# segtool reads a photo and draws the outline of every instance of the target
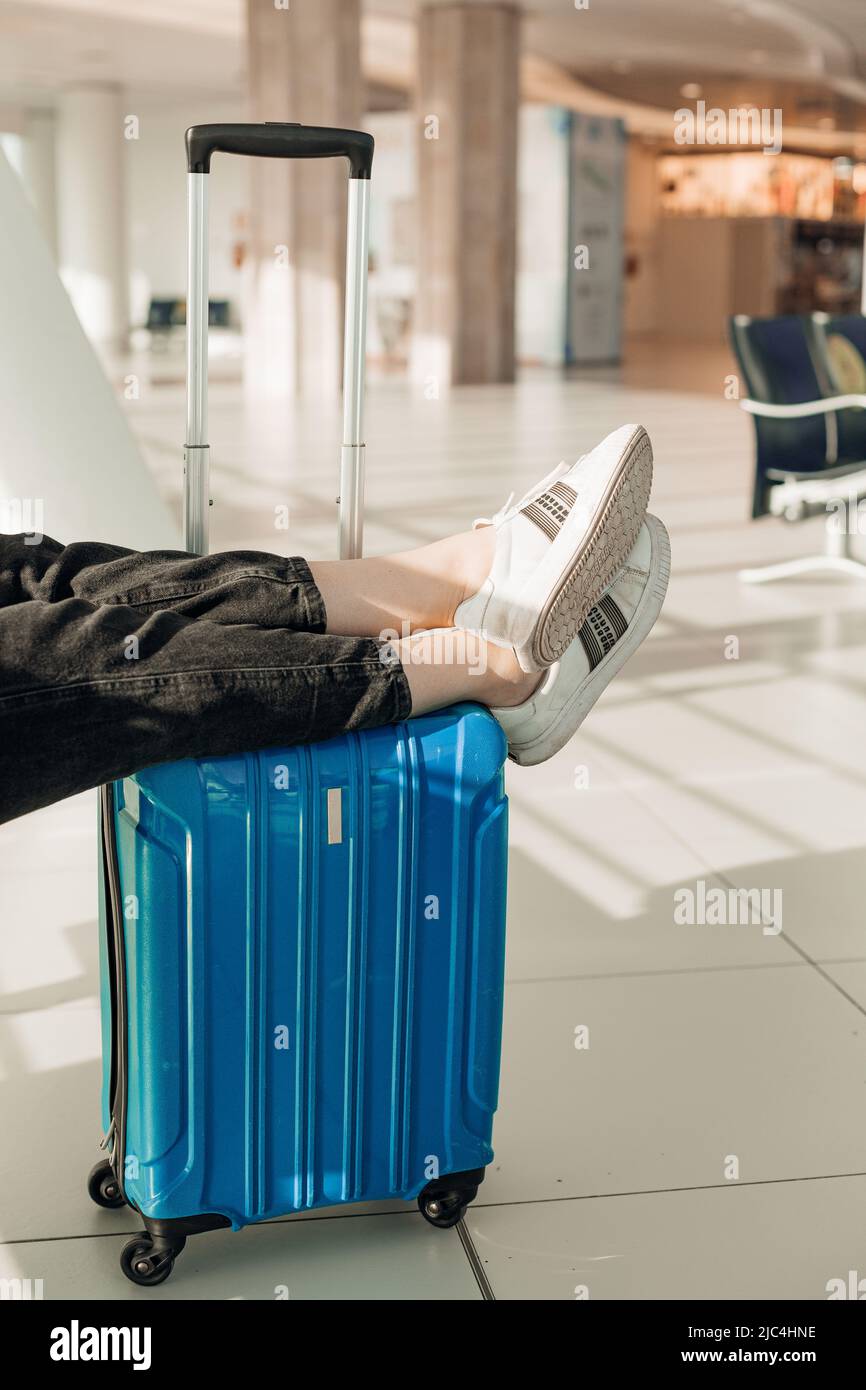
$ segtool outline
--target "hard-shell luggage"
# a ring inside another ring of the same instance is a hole
[[[469,703],[394,725],[312,744],[160,765],[103,788],[101,795],[102,877],[100,947],[103,1018],[103,1121],[108,1158],[93,1169],[88,1189],[97,1204],[137,1209],[146,1228],[124,1247],[120,1267],[138,1285],[161,1284],[191,1234],[323,1206],[383,1199],[415,1200],[434,1226],[456,1225],[485,1175],[497,1099],[503,998],[507,824],[504,734],[488,712]],[[364,133],[270,124],[193,127],[187,134],[190,199],[190,276],[188,306],[188,432],[185,453],[185,529],[188,550],[207,549],[207,185],[214,151],[292,158],[344,155],[350,166],[340,523],[340,556],[360,554],[363,516],[363,405],[369,175],[374,142]]]

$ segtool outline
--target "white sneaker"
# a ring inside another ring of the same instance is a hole
[[[490,709],[508,737],[509,755],[518,764],[533,765],[552,757],[571,738],[605,688],[650,632],[662,608],[670,572],[670,542],[664,525],[652,515],[647,515],[635,544],[618,575],[593,608],[561,659],[550,668],[529,700],[517,707]]]
[[[621,567],[637,537],[648,504],[652,475],[652,448],[645,430],[640,425],[626,425],[615,431],[574,465],[561,465],[513,506],[510,500],[490,522],[498,529],[492,570],[479,590],[456,608],[455,626],[481,632],[488,641],[513,648],[522,669],[529,672],[545,669],[559,659],[575,637],[586,616]]]

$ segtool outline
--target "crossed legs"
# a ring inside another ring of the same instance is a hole
[[[528,682],[510,653],[462,632],[448,645],[420,629],[450,624],[455,604],[487,564],[483,532],[384,559],[315,563],[258,552],[233,552],[196,558],[179,552],[139,552],[89,542],[65,546],[46,537],[33,546],[25,536],[0,536],[0,821],[157,762],[326,738],[346,730],[372,727],[467,699],[493,705],[517,702]]]

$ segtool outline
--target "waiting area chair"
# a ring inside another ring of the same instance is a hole
[[[851,534],[857,534],[858,502],[866,496],[866,319],[861,315],[830,316],[817,313],[809,316],[789,315],[767,318],[736,315],[729,321],[731,342],[748,394],[740,404],[754,418],[757,450],[752,516],[775,515],[794,522],[819,513],[826,514],[826,542],[824,553],[739,572],[745,582],[766,582],[814,571],[833,571],[866,579],[866,564],[850,555]]]
[[[164,299],[152,298],[149,303],[148,316],[145,327],[153,333],[166,333],[178,328],[184,328],[186,321],[186,301],[182,298],[170,298]],[[230,326],[230,301],[221,299],[209,299],[208,308],[208,317],[209,327],[226,328]]]

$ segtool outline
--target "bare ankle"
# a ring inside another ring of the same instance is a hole
[[[454,592],[455,596],[454,609],[450,615],[450,621],[453,621],[456,608],[468,598],[479,591],[491,570],[494,556],[496,535],[494,526],[485,526],[464,534],[460,539],[460,562],[455,581]]]
[[[486,645],[487,668],[485,678],[487,688],[483,702],[492,707],[516,707],[529,699],[541,680],[542,673],[528,673],[522,670],[512,649],[497,646],[489,642]]]

